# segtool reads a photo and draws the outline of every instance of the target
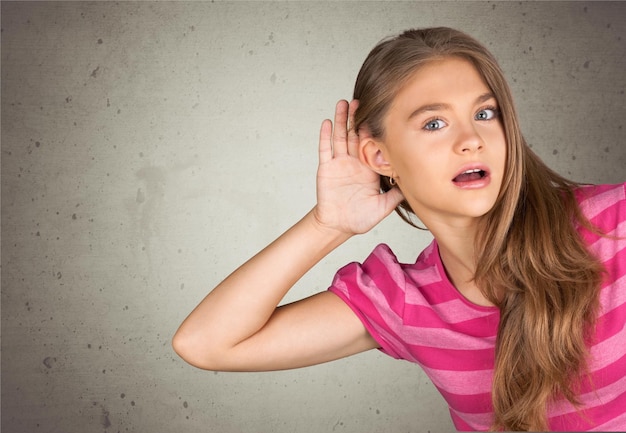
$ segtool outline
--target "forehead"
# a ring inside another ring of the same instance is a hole
[[[491,91],[488,86],[474,65],[468,60],[457,57],[446,57],[438,59],[431,60],[411,74],[405,83],[399,90],[394,99],[394,105],[405,103],[412,105],[419,103],[444,103],[461,102],[464,97],[472,98]]]

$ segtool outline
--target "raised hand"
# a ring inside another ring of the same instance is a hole
[[[399,189],[395,188],[384,194],[380,194],[379,175],[361,162],[358,156],[359,138],[356,132],[349,127],[353,121],[355,111],[358,106],[358,101],[349,102],[342,100],[337,103],[334,120],[334,124],[329,120],[325,120],[321,126],[319,146],[319,166],[317,176],[317,204],[313,213],[320,225],[351,235],[367,232],[393,211],[403,197]]]

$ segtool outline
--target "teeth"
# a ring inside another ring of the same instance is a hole
[[[470,169],[472,170],[468,170],[464,172],[464,174],[475,173],[483,171],[480,169]]]

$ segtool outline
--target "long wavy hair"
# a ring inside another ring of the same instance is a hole
[[[367,127],[374,138],[385,138],[384,119],[394,97],[420,67],[433,60],[452,56],[468,60],[472,63],[494,95],[498,103],[507,144],[505,172],[498,198],[493,208],[481,218],[475,244],[477,254],[474,280],[487,299],[499,307],[500,319],[496,342],[494,374],[492,384],[493,430],[545,430],[549,428],[547,414],[548,404],[563,397],[579,407],[578,390],[588,372],[588,348],[599,306],[598,292],[602,278],[602,266],[589,252],[577,231],[577,225],[596,231],[579,209],[573,192],[578,184],[564,178],[546,166],[530,149],[522,136],[510,89],[496,60],[486,48],[472,37],[453,29],[439,27],[411,30],[382,41],[369,53],[358,75],[353,96],[360,101],[352,128]],[[405,221],[417,227],[413,211],[405,199],[396,210]],[[393,187],[387,178],[381,176],[381,190],[386,191]]]

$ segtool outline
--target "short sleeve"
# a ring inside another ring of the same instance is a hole
[[[382,352],[396,359],[412,359],[405,345],[394,330],[401,329],[402,325],[402,319],[405,306],[405,291],[406,279],[402,267],[393,253],[387,245],[383,244],[377,246],[362,264],[356,263],[350,263],[338,271],[329,290],[338,296],[354,311],[370,334],[378,343]]]

